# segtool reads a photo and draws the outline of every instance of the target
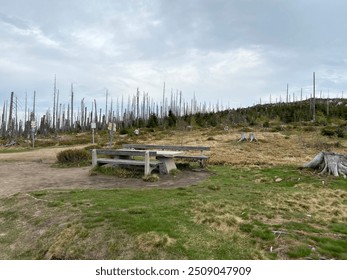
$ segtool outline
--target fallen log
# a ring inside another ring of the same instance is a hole
[[[326,173],[331,174],[337,177],[341,174],[345,179],[347,176],[347,156],[342,154],[338,154],[330,152],[320,152],[309,162],[303,165],[304,168],[308,168],[316,170],[318,170],[321,172],[318,174],[324,174]]]

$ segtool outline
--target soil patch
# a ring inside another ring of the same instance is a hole
[[[169,175],[161,175],[159,182],[146,182],[141,179],[131,178],[117,178],[105,175],[89,176],[90,167],[72,168],[57,168],[52,166],[56,159],[56,154],[65,148],[50,148],[35,151],[16,153],[0,154],[0,176],[1,180],[0,187],[0,197],[6,197],[21,192],[26,192],[45,189],[70,189],[93,188],[103,189],[112,188],[151,188],[156,187],[167,188],[182,187],[192,185],[208,177],[209,173],[205,171],[196,172],[192,171],[184,171],[179,173],[175,176]]]

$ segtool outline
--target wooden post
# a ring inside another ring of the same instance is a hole
[[[145,151],[145,169],[144,174],[145,176],[150,175],[150,166],[149,155],[149,151]]]
[[[96,149],[92,149],[92,168],[96,167],[97,165],[97,156]]]

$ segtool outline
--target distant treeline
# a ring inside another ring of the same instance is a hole
[[[54,93],[54,101],[53,112],[47,110],[46,114],[39,116],[35,113],[35,94],[32,108],[27,108],[27,100],[25,100],[25,120],[18,118],[18,101],[11,92],[10,102],[4,102],[0,123],[0,137],[12,141],[18,137],[30,137],[34,133],[43,136],[48,136],[52,134],[87,131],[94,127],[98,130],[108,130],[111,124],[122,133],[127,133],[137,128],[154,128],[158,127],[167,128],[178,127],[182,128],[201,127],[224,127],[238,125],[260,125],[267,128],[272,122],[285,123],[312,121],[321,125],[326,125],[333,119],[347,120],[347,101],[342,98],[315,99],[311,98],[306,100],[293,102],[282,102],[274,104],[261,104],[246,108],[226,109],[218,103],[214,105],[203,103],[198,103],[195,96],[188,102],[183,99],[182,92],[172,93],[166,96],[164,83],[163,97],[160,103],[154,102],[147,93],[141,94],[138,89],[136,94],[125,101],[123,97],[115,101],[108,101],[108,95],[106,91],[106,99],[101,110],[95,99],[91,107],[87,107],[83,98],[78,109],[74,111],[74,96],[73,89],[71,85],[71,101],[68,105],[59,103],[59,91]]]
[[[105,102],[101,105],[94,99],[91,105],[87,105],[84,98],[79,102],[79,106],[75,106],[73,84],[71,88],[70,102],[66,104],[59,102],[59,90],[56,89],[56,83],[54,83],[54,90],[52,106],[53,110],[48,109],[45,114],[38,115],[36,112],[36,94],[34,91],[32,107],[27,106],[27,96],[24,101],[17,98],[12,91],[9,101],[4,101],[0,118],[0,137],[8,139],[12,141],[18,137],[31,137],[33,132],[37,135],[46,136],[53,134],[75,132],[82,132],[87,131],[94,127],[98,130],[105,130],[115,126],[117,130],[127,130],[135,128],[164,126],[162,127],[172,127],[176,125],[178,119],[184,116],[193,115],[197,113],[202,113],[217,112],[223,110],[223,106],[218,104],[213,104],[199,103],[194,95],[192,99],[188,101],[184,99],[181,91],[166,93],[164,84],[162,101],[156,103],[146,92],[140,93],[138,88],[135,95],[124,98],[122,95],[115,100],[109,98],[108,90],[105,93]],[[19,106],[24,113],[19,117]]]

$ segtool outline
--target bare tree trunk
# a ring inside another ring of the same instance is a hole
[[[312,111],[313,109],[312,113],[313,117],[312,117],[313,119],[311,120],[315,121],[316,119],[315,103],[316,103],[315,90],[315,72],[313,72],[313,100]]]
[[[13,100],[14,92],[11,92],[10,104],[9,113],[8,129],[9,141],[11,141],[13,136],[13,114],[12,116],[13,112]]]
[[[56,122],[55,124],[56,104],[56,77],[55,75],[54,82],[54,89],[53,96],[54,94],[53,100],[54,98],[53,103],[53,115],[52,113],[53,119],[53,130],[55,130],[55,126]]]
[[[73,83],[71,83],[71,117],[70,121],[71,129],[75,128],[74,127],[73,112],[73,108],[74,96],[73,87]]]

